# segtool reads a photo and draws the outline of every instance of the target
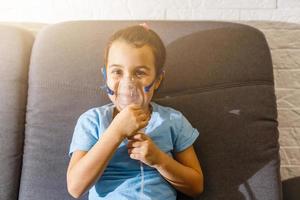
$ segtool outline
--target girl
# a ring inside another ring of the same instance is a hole
[[[194,128],[180,112],[172,108],[159,105],[151,101],[154,91],[159,87],[164,75],[162,68],[164,64],[166,55],[165,47],[159,36],[145,24],[142,24],[121,29],[110,38],[105,51],[105,65],[102,70],[106,85],[106,90],[112,103],[103,106],[90,109],[80,116],[75,127],[69,153],[71,158],[67,172],[67,182],[68,192],[77,199],[89,190],[89,200],[112,200],[153,199],[176,200],[176,189],[190,196],[195,196],[203,192],[203,174],[198,160],[192,145],[200,133]]]

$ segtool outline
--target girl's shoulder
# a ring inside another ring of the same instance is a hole
[[[182,118],[183,114],[182,115],[181,111],[177,110],[174,108],[167,106],[161,105],[157,103],[153,102],[151,102],[152,108],[153,106],[153,111],[157,113],[163,118],[165,118],[171,120],[177,120],[181,118]]]
[[[94,107],[90,108],[84,112],[80,115],[79,119],[84,119],[82,118],[88,119],[92,121],[99,121],[104,118],[108,118],[111,114],[113,110],[113,106],[115,106],[111,103],[109,103],[98,107]]]
[[[163,112],[176,112],[177,110],[171,107],[163,105],[153,101],[150,102],[150,103],[153,108],[154,111]]]

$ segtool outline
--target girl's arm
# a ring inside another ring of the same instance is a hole
[[[109,127],[103,134],[101,138],[88,152],[84,151],[75,151],[73,154],[68,167],[67,174],[67,183],[68,191],[74,198],[78,198],[88,190],[96,181],[101,176],[107,165],[110,160],[118,147],[124,138],[113,129]]]
[[[69,193],[74,197],[77,198],[79,197],[101,177],[107,165],[111,159],[119,145],[123,141],[125,137],[129,137],[135,135],[136,131],[146,126],[150,118],[148,113],[147,115],[139,106],[133,104],[128,106],[115,116],[113,120],[110,125],[102,135],[100,140],[87,152],[81,151],[75,151],[72,156],[67,172],[67,185]]]
[[[193,146],[190,147],[183,151],[175,154],[174,159],[168,155],[163,152],[160,155],[160,161],[155,167],[166,180],[170,183],[178,190],[190,196],[196,196],[203,192],[204,184],[202,171],[198,159],[194,150]]]

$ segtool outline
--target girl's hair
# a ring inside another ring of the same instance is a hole
[[[166,50],[164,45],[161,39],[158,35],[157,33],[147,27],[140,25],[134,25],[120,30],[114,33],[110,38],[105,48],[104,57],[104,61],[105,65],[107,65],[108,57],[109,50],[113,42],[118,40],[125,41],[129,44],[130,44],[137,48],[143,47],[145,45],[149,45],[152,50],[154,57],[155,61],[155,65],[156,75],[159,75],[164,65],[166,57]]]

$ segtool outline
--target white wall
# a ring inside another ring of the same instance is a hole
[[[0,0],[0,21],[36,22],[51,23],[68,20],[91,19],[158,19],[169,20],[173,19],[192,20],[204,19],[217,20],[267,20],[291,22],[300,22],[300,0]]]

